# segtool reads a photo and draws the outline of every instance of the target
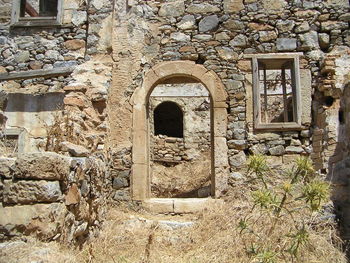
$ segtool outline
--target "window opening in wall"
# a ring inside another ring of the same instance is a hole
[[[11,21],[13,27],[17,27],[46,26],[59,26],[61,22],[62,14],[62,0],[13,0],[12,18]]]
[[[20,20],[22,20],[26,18],[41,17],[41,18],[46,17],[56,17],[57,15],[57,10],[58,0],[21,0],[20,3]]]
[[[273,58],[273,56],[261,57],[263,58],[255,57],[253,59],[253,74],[254,82],[253,86],[254,98],[254,110],[255,128],[272,129],[297,128],[300,127],[300,102],[299,74],[298,61],[297,57],[287,58]]]
[[[154,129],[155,135],[165,135],[171,137],[183,138],[183,114],[181,108],[177,104],[173,102],[168,101],[162,103],[155,108],[154,113]]]
[[[294,98],[293,92],[292,73],[292,61],[282,61],[276,65],[271,65],[269,62],[259,61],[259,90],[260,94],[261,116],[261,123],[288,122],[292,122],[295,120],[294,113],[294,106],[293,102]]]

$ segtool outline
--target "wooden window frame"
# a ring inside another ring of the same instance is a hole
[[[298,130],[302,129],[301,120],[301,108],[302,110],[301,103],[300,74],[299,57],[303,54],[299,53],[285,53],[283,54],[276,53],[272,54],[260,54],[244,56],[252,59],[253,83],[253,98],[254,106],[253,104],[254,120],[254,129],[259,130]],[[268,60],[273,61],[275,59],[284,60],[288,61],[292,61],[293,64],[291,68],[292,72],[293,104],[293,122],[286,122],[266,123],[262,123],[260,94],[259,83],[259,60],[269,61]]]
[[[52,27],[59,26],[62,24],[63,10],[63,1],[65,0],[58,0],[57,3],[57,14],[56,16],[48,17],[29,17],[21,18],[20,16],[20,12],[21,0],[13,0],[12,10],[11,23],[11,27]]]

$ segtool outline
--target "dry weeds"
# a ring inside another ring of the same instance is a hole
[[[284,250],[290,245],[285,237],[293,223],[289,221],[278,222],[272,235],[269,234],[273,219],[267,214],[251,212],[251,204],[248,196],[243,196],[243,198],[234,200],[228,198],[224,204],[219,204],[197,215],[157,216],[144,212],[138,213],[127,210],[114,209],[110,213],[110,218],[106,221],[101,235],[82,250],[79,256],[80,262],[115,262],[164,263],[168,262],[177,263],[234,262],[245,263],[264,262],[246,252],[254,241],[254,236],[242,234],[238,226],[240,220],[248,215],[255,224],[251,226],[257,238],[266,240],[260,250],[271,249]],[[330,221],[322,221],[322,223],[316,223],[318,217],[316,213],[312,218],[314,225],[308,229],[310,242],[301,249],[296,262],[301,263],[346,263],[345,254],[341,251],[341,242],[337,236],[334,223]],[[164,226],[161,220],[169,220],[183,222],[194,221],[194,226],[174,229]],[[278,257],[277,262],[293,262],[286,252],[282,257]],[[247,194],[250,189],[244,188],[238,190],[236,194]],[[303,210],[293,219],[303,221]]]

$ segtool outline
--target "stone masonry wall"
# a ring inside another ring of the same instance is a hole
[[[17,78],[0,82],[1,97],[0,104],[0,124],[6,129],[19,127],[6,127],[5,120],[9,118],[19,120],[29,118],[27,111],[19,111],[18,116],[6,113],[8,93],[46,94],[52,92],[64,93],[63,105],[51,113],[59,119],[51,118],[47,128],[42,124],[28,128],[23,122],[16,126],[26,129],[34,141],[33,150],[52,150],[73,156],[88,156],[91,152],[104,153],[107,157],[109,190],[116,200],[130,200],[129,186],[132,180],[132,144],[133,110],[130,102],[135,89],[143,84],[145,74],[160,62],[167,61],[190,60],[216,73],[224,84],[229,97],[227,104],[228,121],[226,139],[223,143],[228,145],[228,160],[216,160],[227,164],[233,178],[241,178],[245,171],[245,161],[249,154],[260,153],[268,155],[269,160],[276,168],[289,165],[290,161],[301,155],[311,156],[317,171],[331,176],[336,166],[348,156],[347,141],[339,115],[339,108],[343,107],[343,114],[348,111],[344,107],[349,68],[349,2],[345,0],[290,0],[220,0],[130,1],[120,0],[64,1],[62,27],[24,28],[10,27],[11,2],[0,0],[0,61],[0,75],[5,76],[15,73],[73,67],[73,73],[60,76]],[[252,62],[249,54],[300,52],[301,110],[301,128],[285,130],[254,130],[252,80]],[[6,120],[9,125],[14,120]]]
[[[50,152],[40,153],[21,154],[14,158],[0,157],[0,193],[1,207],[0,227],[1,231],[0,242],[12,238],[19,238],[23,235],[32,235],[49,242],[53,240],[75,244],[80,244],[97,233],[104,217],[104,206],[106,193],[105,178],[107,172],[105,162],[97,156],[86,158],[71,158]]]
[[[115,74],[119,78],[111,92],[111,103],[122,94],[132,94],[136,87],[141,85],[144,74],[153,66],[162,61],[191,60],[204,65],[207,69],[216,72],[223,82],[229,95],[227,142],[229,149],[229,160],[231,173],[244,172],[244,166],[247,155],[254,153],[266,154],[275,166],[288,165],[290,161],[301,155],[309,156],[313,150],[312,142],[313,126],[311,111],[311,101],[320,79],[323,58],[335,47],[349,44],[349,40],[346,36],[348,31],[348,13],[349,3],[345,1],[261,1],[253,0],[241,1],[232,1],[170,1],[160,3],[155,1],[142,2],[136,1],[129,6],[123,5],[122,1],[117,1],[117,8],[115,38],[113,44],[113,56],[117,64]],[[253,126],[252,74],[251,59],[245,58],[245,54],[293,52],[301,52],[300,67],[302,110],[302,130],[278,131],[274,130],[256,131]],[[131,115],[127,104],[117,103],[113,109],[123,113],[124,128],[120,128],[119,120],[111,121],[112,130],[120,130],[110,135],[112,145],[119,147],[127,141],[131,142],[129,130],[131,126]],[[132,31],[124,31],[129,27],[133,27]]]

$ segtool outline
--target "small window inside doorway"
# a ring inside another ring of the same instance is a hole
[[[154,113],[154,129],[155,135],[165,135],[171,137],[183,138],[183,113],[180,107],[176,103],[167,101],[160,104],[155,108]]]

